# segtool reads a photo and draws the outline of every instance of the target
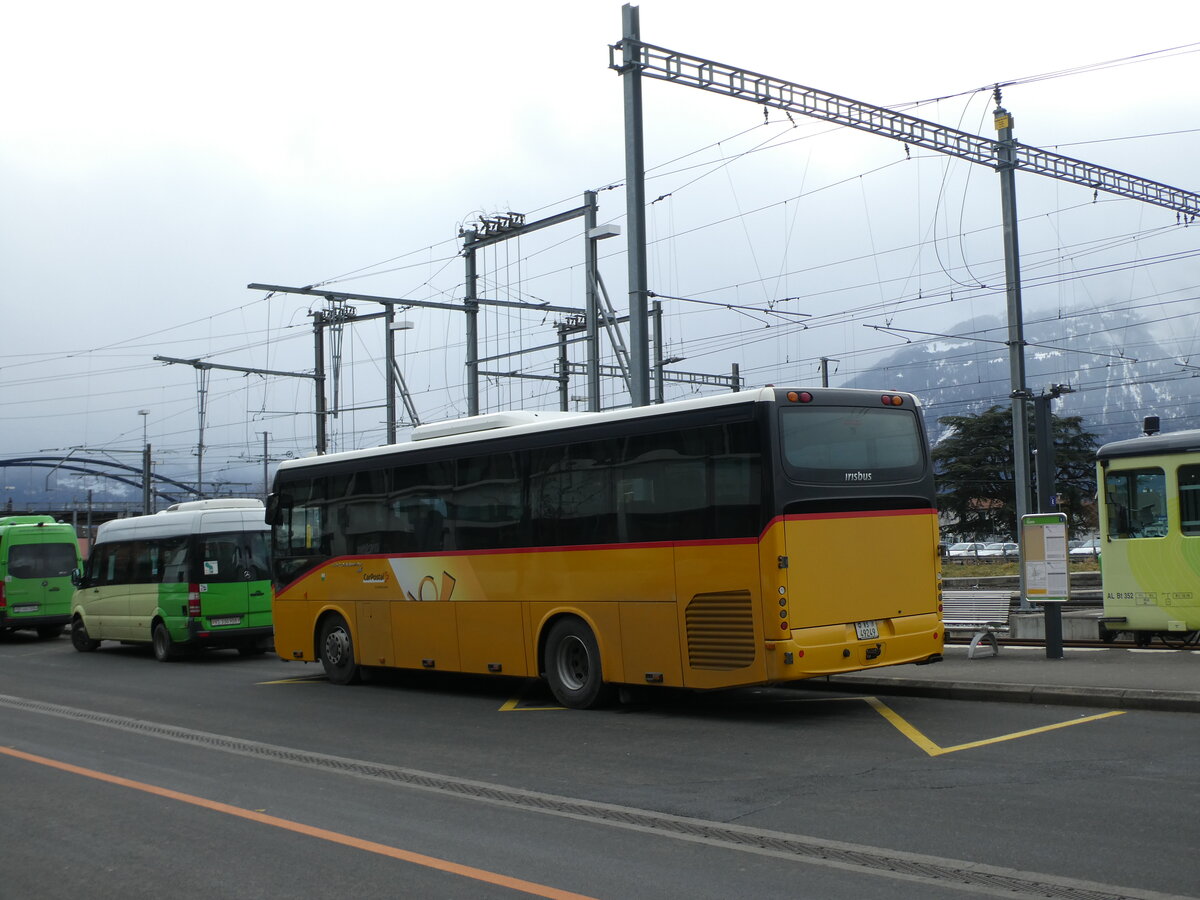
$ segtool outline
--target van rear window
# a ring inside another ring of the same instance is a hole
[[[12,577],[26,579],[70,576],[77,563],[76,551],[70,544],[59,543],[57,544],[20,544],[11,546],[9,553],[9,573]]]

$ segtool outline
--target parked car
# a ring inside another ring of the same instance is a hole
[[[1080,539],[1074,540],[1069,543],[1069,556],[1076,557],[1094,557],[1099,555],[1101,551],[1101,543],[1099,537],[1094,537],[1087,539]]]
[[[1018,545],[1014,542],[993,542],[985,545],[984,549],[978,551],[978,556],[983,557],[1016,557],[1018,554]]]
[[[978,556],[985,547],[985,544],[981,542],[959,542],[950,546],[947,551],[947,556],[952,557],[957,557]]]

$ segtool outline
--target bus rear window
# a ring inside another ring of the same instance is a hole
[[[781,455],[785,472],[796,481],[846,484],[909,481],[922,477],[925,472],[925,447],[916,415],[912,410],[865,407],[824,407],[805,406],[780,408]]]

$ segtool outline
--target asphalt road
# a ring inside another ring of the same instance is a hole
[[[78,654],[65,638],[48,642],[11,634],[0,639],[0,842],[5,862],[0,897],[570,897],[681,897],[946,898],[980,894],[1074,898],[1200,896],[1197,748],[1200,716],[1180,714],[767,689],[704,695],[662,693],[605,711],[557,710],[537,682],[413,673],[350,688],[329,685],[314,666],[219,652],[179,663],[157,664],[147,649],[106,645],[95,654]]]

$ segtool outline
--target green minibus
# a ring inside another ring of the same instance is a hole
[[[167,662],[192,649],[234,648],[245,655],[261,654],[272,647],[269,529],[261,500],[223,499],[182,502],[154,515],[115,520],[100,526],[85,570],[77,575],[70,623],[73,646],[80,652],[93,651],[105,640],[152,645],[156,659]]]
[[[0,632],[27,629],[35,630],[40,638],[49,639],[60,635],[71,618],[72,572],[80,566],[80,552],[75,528],[43,514],[0,517]]]

